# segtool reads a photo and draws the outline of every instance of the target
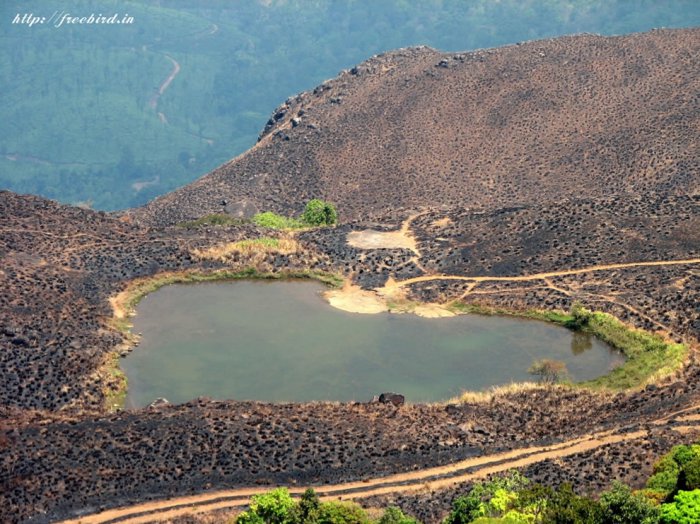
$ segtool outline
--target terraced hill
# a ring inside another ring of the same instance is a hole
[[[287,100],[275,110],[256,147],[186,187],[160,198],[130,214],[142,223],[165,225],[223,210],[225,201],[231,211],[243,200],[262,210],[297,213],[309,198],[320,197],[337,203],[342,220],[356,219],[389,208],[448,204],[492,209],[553,199],[658,193],[698,193],[700,106],[700,29],[655,31],[621,37],[582,35],[466,53],[445,54],[429,48],[410,48],[376,56],[312,90]]]

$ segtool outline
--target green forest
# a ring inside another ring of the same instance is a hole
[[[448,51],[468,50],[575,33],[624,34],[659,27],[686,27],[700,24],[700,3],[696,0],[499,0],[383,0],[217,0],[201,1],[32,0],[3,2],[0,8],[0,87],[2,91],[0,159],[0,189],[37,194],[68,203],[109,210],[136,206],[193,180],[252,146],[273,109],[293,94],[306,90],[373,55],[399,47],[426,45]],[[120,14],[132,17],[132,24],[15,24],[17,15],[30,14],[50,18],[55,11],[76,16]]]

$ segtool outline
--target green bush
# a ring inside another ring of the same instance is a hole
[[[649,478],[646,485],[647,489],[660,494],[665,498],[673,494],[676,490],[679,477],[678,470],[675,472],[667,470],[655,474]]]
[[[282,216],[269,211],[268,212],[258,213],[252,217],[252,222],[256,225],[273,229],[295,229],[305,227],[299,220]]]
[[[289,218],[269,211],[255,214],[252,219],[253,223],[262,227],[277,229],[297,229],[307,227],[329,226],[337,223],[337,212],[333,204],[317,199],[313,199],[307,203],[303,213],[299,219]]]
[[[680,468],[679,464],[676,461],[673,456],[673,450],[665,455],[654,464],[653,472],[656,474],[666,472],[671,472],[678,475]]]
[[[466,495],[458,497],[453,501],[452,509],[450,513],[443,522],[443,524],[468,524],[472,522],[480,516],[482,507],[481,492],[477,492],[475,487]]]
[[[659,517],[659,508],[654,506],[647,498],[642,495],[633,493],[629,487],[615,480],[612,488],[601,495],[600,499],[600,503],[602,510],[602,518],[601,522],[613,524],[657,524]]]
[[[419,521],[412,517],[405,515],[399,508],[395,507],[390,507],[386,509],[386,510],[380,519],[379,518],[378,524],[419,524]]]
[[[301,497],[299,502],[296,506],[293,519],[295,523],[311,524],[315,524],[319,522],[320,514],[320,501],[318,496],[312,488],[308,488]]]
[[[286,488],[278,488],[263,494],[255,495],[251,498],[251,502],[249,510],[241,513],[236,520],[236,524],[294,524],[294,511],[296,504]]]
[[[695,446],[687,445],[679,445],[673,447],[670,453],[670,455],[677,464],[682,468],[688,463],[698,456],[697,449],[695,449]]]
[[[603,511],[601,505],[596,501],[588,497],[577,496],[570,484],[562,484],[554,494],[549,499],[543,513],[543,517],[542,521],[553,524],[598,524],[603,521],[602,516]]]
[[[370,524],[371,522],[365,511],[356,503],[352,502],[342,502],[329,502],[321,503],[319,509],[319,513],[318,524]]]
[[[696,456],[685,464],[682,470],[680,482],[678,488],[686,491],[691,491],[700,489],[700,456]]]
[[[520,493],[526,490],[529,484],[529,480],[515,470],[506,475],[487,482],[476,483],[467,495],[458,497],[454,500],[452,510],[445,520],[443,524],[468,524],[480,518],[503,518],[502,522],[518,523],[532,521],[531,516],[523,512],[524,508],[520,501]],[[527,505],[533,507],[533,501],[529,497]]]
[[[313,199],[307,203],[307,204],[301,218],[304,223],[314,226],[327,226],[337,224],[337,212],[333,204],[317,199]]]
[[[569,328],[575,330],[581,330],[587,326],[593,317],[593,312],[585,308],[580,302],[576,301],[572,305],[570,312],[571,318],[564,324]]]
[[[679,491],[675,497],[673,503],[665,504],[661,505],[660,520],[660,524],[697,524],[700,520],[700,490],[696,490],[690,491]]]

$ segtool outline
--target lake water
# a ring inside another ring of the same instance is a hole
[[[332,308],[320,295],[325,286],[313,281],[238,281],[167,286],[144,298],[137,308],[133,331],[142,333],[141,344],[120,363],[128,378],[127,407],[142,407],[161,396],[176,404],[201,396],[223,399],[274,401],[349,400],[368,401],[376,394],[392,391],[405,395],[408,402],[443,401],[465,390],[480,390],[489,386],[534,379],[527,371],[535,359],[547,358],[564,361],[574,381],[598,377],[623,361],[623,357],[595,338],[542,322],[512,318],[469,315],[428,319],[409,314],[354,314]]]

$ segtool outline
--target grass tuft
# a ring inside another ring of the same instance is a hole
[[[483,391],[464,391],[458,396],[447,401],[447,403],[470,403],[475,404],[490,403],[495,399],[501,397],[535,390],[542,389],[542,384],[531,382],[524,382],[520,383],[514,383],[498,386],[494,386]],[[562,386],[550,386],[553,387],[564,387]]]
[[[276,214],[276,213],[268,211],[269,212],[258,213],[252,217],[252,222],[256,225],[267,228],[280,230],[301,229],[309,227],[309,225],[298,219],[291,218]]]
[[[283,238],[261,237],[254,239],[247,239],[235,242],[222,244],[203,250],[193,250],[192,253],[198,260],[214,260],[225,261],[231,254],[238,253],[247,255],[266,254],[289,254],[294,253],[298,250],[298,245],[296,241],[290,238]]]

